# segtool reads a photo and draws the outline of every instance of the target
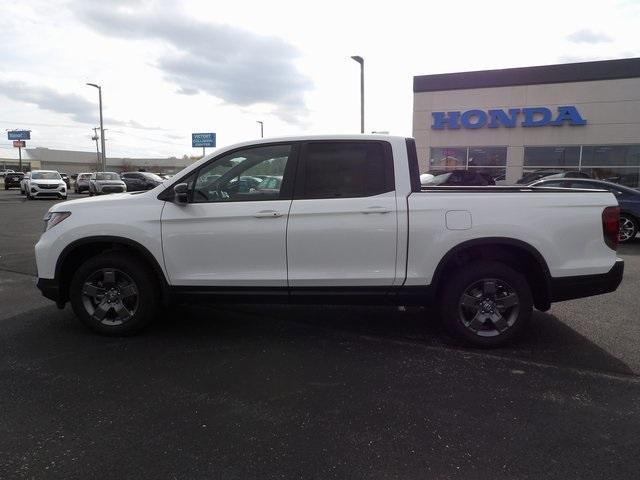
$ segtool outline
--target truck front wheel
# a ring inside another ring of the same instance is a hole
[[[442,317],[445,327],[450,334],[474,346],[489,348],[505,345],[521,334],[529,320],[533,309],[532,294],[526,279],[520,274],[508,266],[498,262],[479,261],[454,272],[452,277],[445,279],[447,285],[443,288],[442,307]]]
[[[74,312],[83,323],[98,333],[109,335],[125,335],[134,333],[149,323],[155,317],[159,300],[155,280],[149,268],[132,255],[114,252],[104,254],[88,259],[77,270],[73,276],[70,287],[70,299]]]

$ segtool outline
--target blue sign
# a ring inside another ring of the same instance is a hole
[[[30,131],[26,130],[25,131],[19,130],[16,130],[12,131],[8,131],[8,140],[30,140]]]
[[[192,133],[192,147],[216,147],[216,133]]]
[[[557,113],[554,119],[551,109],[544,107],[537,107],[513,108],[506,111],[501,109],[493,109],[486,111],[478,109],[473,109],[465,111],[432,112],[433,122],[431,128],[435,130],[452,129],[477,129],[485,127],[496,128],[503,126],[507,128],[514,128],[518,125],[523,127],[560,126],[567,124],[573,126],[586,125],[587,121],[583,119],[575,106],[558,106]]]

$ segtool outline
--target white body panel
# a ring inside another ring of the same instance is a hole
[[[167,203],[162,215],[162,233],[164,248],[164,259],[171,285],[256,286],[285,287],[287,283],[286,252],[286,237],[287,217],[291,200],[276,200],[275,201],[243,202],[196,203],[185,205]]]
[[[397,219],[395,191],[371,197],[294,200],[291,209],[287,237],[289,284],[295,286],[387,286],[394,284],[396,274]]]
[[[39,278],[54,278],[57,259],[67,245],[87,237],[106,236],[122,237],[137,242],[148,250],[156,259],[164,272],[164,263],[162,259],[162,248],[160,222],[161,213],[164,203],[156,198],[162,188],[158,188],[139,194],[112,194],[107,196],[86,198],[58,203],[49,211],[71,211],[72,213],[65,221],[48,231],[44,232],[35,247],[36,261]]]
[[[428,285],[439,262],[450,249],[466,241],[490,237],[499,237],[521,241],[535,248],[545,259],[552,277],[605,273],[611,269],[616,259],[616,253],[604,244],[601,215],[604,207],[617,205],[615,198],[609,193],[548,192],[474,193],[428,191],[411,195],[408,200],[409,216],[409,268],[406,285]],[[446,228],[446,211],[465,210],[471,213],[471,228],[454,230]]]

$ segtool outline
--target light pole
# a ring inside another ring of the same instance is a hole
[[[264,131],[263,126],[264,128],[264,122],[262,121],[255,121],[260,124],[260,128],[261,138],[263,138]]]
[[[361,109],[361,133],[365,133],[364,118],[364,59],[360,56],[350,56],[353,60],[360,64],[360,86],[361,106],[360,111]]]
[[[105,143],[103,122],[102,103],[101,86],[91,83],[87,83],[86,85],[94,87],[98,89],[99,95],[99,110],[100,122],[101,138],[102,160],[102,170],[106,172],[106,158]]]

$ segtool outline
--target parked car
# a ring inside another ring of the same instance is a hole
[[[11,188],[20,188],[20,184],[25,174],[21,172],[7,172],[4,181],[4,189],[7,190]]]
[[[82,193],[85,191],[89,191],[89,183],[92,173],[78,173],[74,189],[75,193]]]
[[[495,185],[495,182],[491,176],[474,170],[456,170],[436,176],[433,178],[423,183],[424,186],[482,186]]]
[[[128,191],[139,191],[150,190],[163,182],[163,179],[155,174],[148,172],[124,172],[119,175],[126,185]]]
[[[568,171],[558,170],[541,169],[526,174],[515,183],[525,185],[530,185],[535,182],[543,178],[553,177],[554,178],[591,178],[588,174],[578,171]]]
[[[134,195],[117,195],[59,203],[48,210],[45,230],[35,247],[39,289],[62,308],[69,301],[80,320],[99,333],[114,335],[135,332],[157,317],[158,308],[172,301],[230,301],[395,304],[437,304],[448,331],[472,344],[490,348],[507,343],[523,332],[534,308],[547,311],[553,302],[614,291],[622,280],[624,264],[617,256],[619,206],[612,193],[514,187],[471,189],[463,187],[444,190],[421,188],[415,141],[398,136],[340,136],[280,138],[277,143],[242,143],[225,148],[192,164],[159,189]],[[283,177],[278,193],[243,192],[233,186],[235,180],[264,167]],[[198,182],[215,171],[220,176],[213,184]]]
[[[428,173],[424,173],[420,175],[420,181],[421,185],[426,185],[430,183],[435,177],[435,175]]]
[[[67,189],[70,189],[70,178],[68,174],[60,172],[60,175],[62,179],[65,183],[67,187]]]
[[[614,194],[620,207],[620,218],[619,243],[625,243],[629,242],[635,238],[640,228],[640,191],[614,183],[592,179],[561,179],[548,177],[531,185],[531,186],[544,187],[576,188],[581,189],[599,189],[606,190]]]
[[[89,182],[89,196],[113,193],[121,193],[127,191],[127,187],[118,174],[114,172],[96,172],[91,175]]]
[[[0,169],[0,177],[5,177],[6,174],[10,173],[14,173],[14,170],[10,169]]]
[[[62,179],[59,172],[50,170],[34,170],[25,176],[21,182],[21,189],[29,200],[42,197],[54,197],[63,199],[67,199],[67,188],[66,184]]]

